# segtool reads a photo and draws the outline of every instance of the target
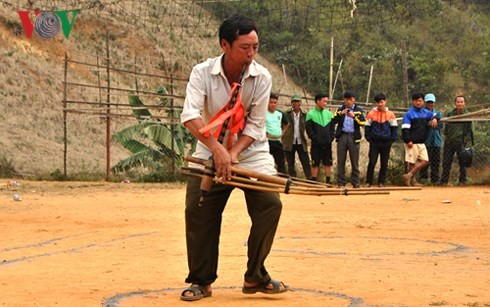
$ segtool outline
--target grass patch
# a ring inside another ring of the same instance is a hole
[[[0,178],[12,178],[21,177],[20,173],[17,171],[13,163],[13,160],[8,158],[4,153],[0,157]]]

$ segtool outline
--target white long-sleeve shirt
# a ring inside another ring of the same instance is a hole
[[[242,133],[252,138],[256,141],[238,156],[239,163],[238,167],[255,171],[266,174],[275,174],[274,162],[272,157],[269,153],[269,146],[266,138],[265,127],[266,115],[272,84],[272,77],[266,68],[253,61],[244,73],[241,91],[241,99],[247,115],[244,129]],[[205,124],[226,105],[231,95],[231,87],[223,71],[221,63],[223,55],[195,65],[192,71],[187,85],[183,111],[180,118],[182,123],[198,118],[202,119]],[[199,141],[193,156],[202,159],[208,159],[213,153],[203,144]]]

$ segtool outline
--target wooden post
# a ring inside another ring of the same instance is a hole
[[[333,51],[334,45],[334,39],[332,36],[331,40],[330,53],[330,68],[329,87],[329,101],[332,101],[333,99],[333,67],[334,49]]]
[[[96,55],[96,64],[98,85],[99,95],[99,108],[102,108],[102,91],[101,87],[100,72],[100,67],[99,54],[97,50]]]
[[[175,149],[174,145],[175,131],[174,117],[175,115],[174,104],[174,100],[172,97],[171,102],[171,127],[172,141],[171,145],[172,159],[173,163],[172,164],[172,173],[174,176],[176,172],[175,157]],[[170,75],[171,78],[170,83],[170,94],[173,95],[173,89],[174,85],[173,74]]]
[[[67,52],[65,52],[64,75],[64,84],[63,105],[63,120],[64,142],[64,146],[63,167],[63,173],[65,180],[67,177],[67,110],[66,112],[67,106],[67,73],[68,59]]]
[[[337,71],[335,79],[332,90],[332,99],[333,99],[336,86],[337,80],[339,76],[341,69],[341,68],[343,61],[343,57],[340,62],[339,67]]]
[[[110,112],[111,114],[110,103],[111,99],[110,90],[110,61],[109,38],[109,34],[110,33],[106,32],[106,60],[107,88],[107,92],[106,101],[107,105],[106,110],[106,181],[109,181],[110,177],[110,148],[111,130],[110,132],[111,123]]]
[[[285,70],[285,66],[286,65],[282,64],[283,71],[283,75],[286,88],[288,87],[287,82],[286,74]]]
[[[139,90],[138,85],[137,72],[137,56],[135,52],[134,63],[134,80],[135,84],[136,94],[138,94]]]
[[[369,79],[367,92],[366,99],[366,104],[370,103],[369,102],[369,98],[371,85],[373,72],[373,65],[371,65]]]
[[[406,56],[406,45],[405,41],[402,41],[402,61],[403,81],[403,90],[405,94],[405,108],[409,108],[409,102],[408,83],[408,72]]]
[[[300,67],[296,66],[297,73],[299,78],[302,85],[301,85],[304,97],[306,102],[306,106],[308,106],[308,100],[306,91],[303,85],[303,83],[302,78],[300,73],[299,68]]]

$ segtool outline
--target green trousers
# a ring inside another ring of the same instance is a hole
[[[201,178],[189,178],[186,193],[186,204],[185,213],[187,249],[189,273],[185,281],[189,283],[195,283],[203,285],[208,285],[214,282],[217,277],[219,246],[219,239],[221,228],[222,214],[231,193],[234,187],[215,183],[214,182],[209,193],[205,198],[203,204],[199,206]],[[265,260],[270,252],[281,214],[282,206],[278,193],[257,191],[248,189],[243,189],[245,196],[248,212],[252,223],[248,240],[248,257],[247,268],[244,278],[246,282],[267,282],[271,279],[264,265]]]

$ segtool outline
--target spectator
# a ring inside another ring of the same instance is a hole
[[[425,143],[428,152],[429,164],[424,167],[420,170],[420,179],[429,179],[429,168],[430,170],[430,180],[432,184],[439,184],[440,178],[441,149],[442,145],[442,133],[443,123],[439,122],[437,126],[433,128],[429,126],[429,129]],[[434,108],[436,100],[435,94],[430,93],[425,95],[424,99],[425,103],[425,108],[432,112],[440,119],[444,118],[443,117],[442,113]]]
[[[310,161],[308,153],[308,146],[306,136],[306,118],[307,114],[301,109],[301,95],[291,95],[291,102],[292,108],[285,113],[286,116],[289,123],[289,127],[284,134],[282,140],[288,167],[288,174],[293,177],[298,177],[295,168],[295,154],[296,152],[302,165],[304,174],[306,178],[311,178],[311,170]]]
[[[354,92],[349,90],[344,93],[344,104],[339,108],[336,111],[333,118],[333,125],[336,126],[335,133],[335,137],[337,141],[337,182],[339,187],[344,187],[346,183],[345,172],[345,168],[347,153],[349,154],[352,169],[351,176],[351,181],[354,188],[360,188],[360,181],[359,177],[360,173],[359,166],[360,144],[362,136],[360,128],[365,125],[365,119],[364,110],[359,106],[355,104],[356,96]]]
[[[369,144],[369,161],[366,179],[366,187],[370,187],[373,183],[374,171],[379,155],[380,159],[380,168],[378,176],[378,186],[384,188],[387,171],[389,158],[392,144],[397,139],[398,125],[396,119],[395,114],[386,107],[387,102],[384,94],[380,93],[374,97],[377,107],[370,111],[366,116],[365,133],[365,137]]]
[[[320,163],[324,166],[325,175],[326,177],[325,182],[330,185],[331,181],[332,151],[333,132],[332,119],[332,112],[327,109],[328,96],[324,94],[317,94],[315,98],[316,107],[307,114],[306,121],[306,129],[308,137],[311,139],[311,158],[312,162],[311,173],[312,177],[310,179],[316,181],[318,176]]]
[[[428,133],[429,127],[436,127],[438,123],[438,119],[436,114],[424,108],[423,107],[424,100],[423,99],[424,95],[421,93],[416,93],[412,95],[412,101],[413,105],[404,115],[402,123],[402,135],[404,143],[405,153],[405,164],[406,174],[403,175],[403,181],[406,186],[421,186],[415,179],[417,172],[428,164],[428,155],[425,143]]]
[[[443,186],[448,184],[451,167],[454,154],[460,154],[461,149],[469,145],[469,144],[474,145],[472,122],[446,122],[444,130],[445,141],[444,144],[441,183]],[[467,113],[465,100],[465,96],[458,96],[454,99],[456,108],[446,113],[446,117],[450,117]],[[459,184],[464,186],[467,182],[467,178],[466,167],[460,164],[459,165]]]
[[[285,160],[285,156],[281,139],[288,128],[289,124],[285,114],[277,109],[278,101],[278,95],[271,92],[270,96],[267,115],[266,116],[266,134],[268,141],[271,155],[274,157],[276,168],[278,172],[284,174],[286,173]]]

